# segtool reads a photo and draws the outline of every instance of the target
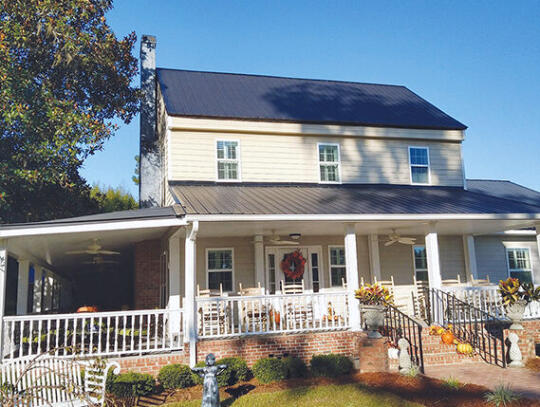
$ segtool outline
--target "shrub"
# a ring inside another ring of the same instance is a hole
[[[306,364],[300,359],[296,357],[289,357],[291,356],[283,358],[283,363],[285,364],[287,371],[287,378],[300,378],[307,377],[308,371]]]
[[[257,378],[259,382],[264,383],[268,383],[282,380],[287,378],[287,367],[283,360],[274,358],[265,358],[257,361],[253,367],[253,373],[256,379]]]
[[[189,387],[194,385],[194,383],[191,370],[188,366],[180,364],[173,364],[171,365],[167,365],[161,368],[158,376],[158,380],[162,386],[166,389],[173,389],[184,388]]]
[[[252,377],[252,373],[250,369],[249,369],[245,360],[239,357],[232,357],[228,358],[224,358],[218,361],[217,364],[224,364],[228,366],[227,369],[231,369],[231,380],[233,381],[230,385],[237,383],[239,381],[247,381]]]
[[[336,377],[350,373],[353,367],[352,361],[347,357],[335,354],[328,354],[324,355],[316,355],[311,358],[311,371],[313,376],[332,377]]]
[[[234,384],[233,375],[233,371],[227,367],[220,375],[217,376],[218,387],[225,387]],[[192,377],[194,384],[203,384],[203,378],[196,374],[192,372]],[[194,367],[205,367],[205,361],[199,361]],[[220,359],[220,361],[216,361],[216,365],[222,364]]]
[[[461,388],[461,384],[456,378],[452,377],[448,377],[450,378],[445,379],[443,383],[443,385],[452,390],[459,390],[460,386]]]
[[[486,394],[485,398],[487,402],[495,405],[496,407],[505,406],[505,407],[514,401],[518,400],[519,396],[512,390],[508,387],[504,385],[499,385],[493,391]]]
[[[108,376],[107,383],[107,390],[115,396],[121,398],[132,398],[147,395],[153,393],[155,386],[155,379],[149,374],[144,374],[133,372],[126,372],[128,373],[121,374],[117,376],[113,374]]]

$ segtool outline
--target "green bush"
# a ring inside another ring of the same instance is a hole
[[[335,354],[328,354],[324,355],[316,355],[311,358],[311,372],[313,376],[318,377],[320,376],[325,377],[336,377],[350,373],[353,367],[352,361],[347,357]]]
[[[174,389],[192,387],[194,383],[191,370],[188,366],[180,364],[170,364],[172,365],[167,365],[161,368],[158,376],[158,380],[161,385],[166,389]]]
[[[285,364],[287,371],[287,378],[303,378],[308,376],[308,370],[306,365],[300,358],[290,356],[283,358],[283,363]]]
[[[264,383],[268,383],[282,380],[287,378],[287,367],[283,360],[274,358],[265,358],[257,361],[253,367],[253,373],[256,379],[257,378],[259,382]]]
[[[224,387],[233,385],[239,381],[245,381],[250,379],[252,374],[246,363],[242,358],[235,357],[221,359],[216,361],[216,365],[220,365],[224,364],[228,366],[217,378],[219,387]],[[192,379],[195,384],[202,384],[204,379],[192,372]],[[205,361],[200,361],[194,367],[205,367]]]
[[[149,374],[144,374],[133,372],[129,372],[118,375],[111,374],[107,377],[107,390],[115,396],[119,398],[130,398],[147,395],[153,393],[155,388],[155,379]]]

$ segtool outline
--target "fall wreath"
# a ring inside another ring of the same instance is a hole
[[[289,278],[293,280],[299,279],[303,276],[305,268],[306,260],[302,255],[300,251],[296,249],[296,251],[286,254],[281,262],[281,268],[285,275]]]

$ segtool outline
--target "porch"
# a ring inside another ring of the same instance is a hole
[[[377,281],[392,285],[397,305],[404,313],[421,318],[422,291],[429,287],[494,294],[494,287],[472,285],[473,279],[480,279],[474,255],[474,235],[510,229],[523,224],[523,220],[379,220],[351,222],[347,220],[194,221],[188,222],[175,218],[165,225],[121,229],[110,228],[90,232],[85,228],[57,233],[42,232],[31,236],[6,237],[3,248],[4,253],[17,259],[19,266],[14,315],[4,315],[2,321],[2,354],[5,359],[26,356],[54,349],[60,355],[125,356],[188,350],[192,364],[196,356],[197,343],[204,340],[302,333],[357,331],[362,329],[358,307],[353,292],[360,284]],[[104,250],[119,251],[119,263],[82,265],[88,260],[89,254],[66,255],[66,252],[81,250],[95,238]],[[24,269],[37,266],[64,283],[51,293],[39,286],[46,280],[26,279]],[[306,262],[301,279],[288,277],[280,263],[297,250]],[[76,274],[83,270],[89,277],[81,281],[96,280],[95,286],[85,294],[83,303],[73,288],[81,283]],[[25,295],[33,285],[34,303],[62,304],[60,308],[36,310]],[[414,240],[414,244],[397,243],[387,246],[388,235],[395,231]],[[73,313],[82,305],[96,306],[101,312]],[[125,277],[114,280],[111,276],[121,268]],[[448,281],[460,279],[459,283],[447,287]],[[116,309],[111,309],[112,299],[117,301]],[[289,290],[292,285],[300,286],[293,292]]]

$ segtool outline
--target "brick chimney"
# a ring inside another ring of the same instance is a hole
[[[141,39],[140,55],[141,71],[141,83],[142,97],[140,117],[140,148],[139,175],[140,179],[139,188],[139,203],[141,208],[156,206],[160,206],[162,194],[161,165],[161,154],[159,144],[157,139],[156,120],[156,37],[149,35],[143,35]]]

